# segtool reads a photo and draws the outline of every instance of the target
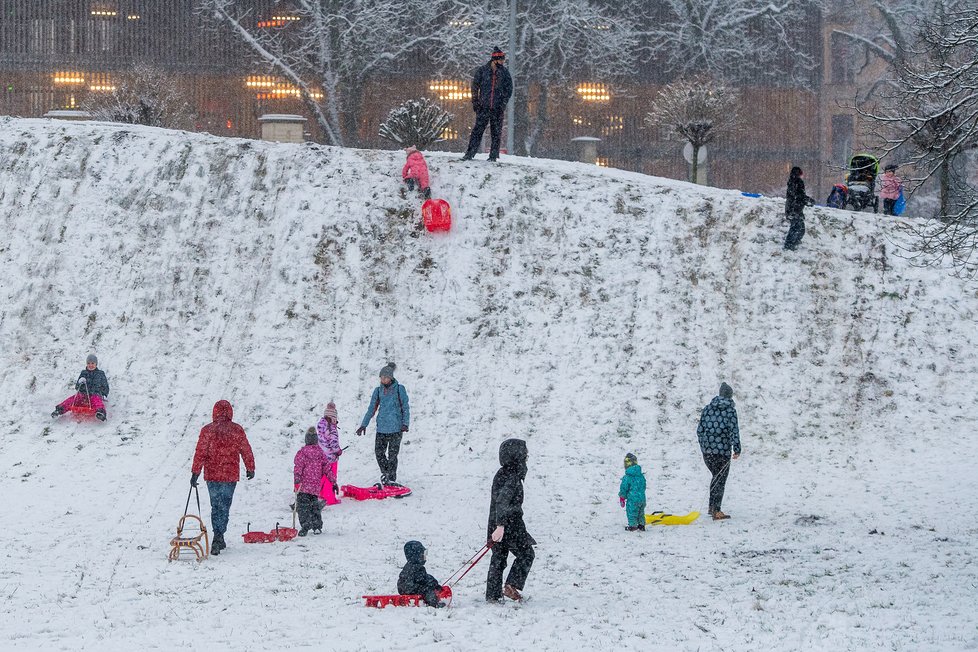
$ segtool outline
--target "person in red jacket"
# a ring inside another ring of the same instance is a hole
[[[416,185],[422,197],[427,200],[431,198],[431,192],[429,182],[429,171],[423,154],[413,145],[406,148],[407,159],[402,169],[402,177],[409,190],[413,191]]]
[[[217,555],[227,547],[224,538],[229,518],[229,512],[236,484],[240,478],[239,458],[244,461],[247,479],[253,479],[255,474],[255,461],[251,447],[243,427],[232,421],[233,411],[231,404],[225,400],[220,400],[214,405],[212,422],[201,429],[192,464],[191,486],[196,487],[202,469],[210,497],[212,526],[214,535],[210,554]]]

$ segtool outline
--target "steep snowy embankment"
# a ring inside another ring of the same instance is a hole
[[[0,432],[0,513],[8,533],[0,567],[1,639],[42,647],[124,649],[227,640],[229,647],[329,641],[328,649],[707,649],[942,650],[976,647],[976,479],[973,470],[977,295],[972,287],[938,270],[913,268],[898,255],[899,225],[882,217],[816,209],[800,253],[780,251],[782,202],[570,163],[508,158],[500,166],[430,155],[434,192],[452,203],[456,225],[451,234],[433,237],[418,229],[417,200],[398,195],[401,153],[279,145],[128,127],[0,119],[0,339],[7,403]],[[237,533],[288,520],[292,454],[328,399],[337,400],[342,430],[341,481],[365,484],[377,479],[371,440],[352,437],[381,365],[391,358],[410,393],[413,415],[399,474],[416,492],[399,503],[344,504],[326,511],[326,534],[290,545],[243,546]],[[484,567],[465,578],[452,610],[366,611],[358,596],[393,589],[405,539],[420,538],[429,546],[429,571],[443,578],[481,545],[497,443],[513,434],[528,439],[527,521],[540,546],[523,607],[492,608],[481,602]],[[236,493],[227,554],[201,565],[165,563],[166,544],[183,506],[196,434],[218,398],[230,399],[256,450],[259,476]],[[735,388],[746,453],[733,467],[725,507],[735,519],[626,536],[615,496],[624,453],[635,451],[649,479],[649,509],[705,510],[707,477],[695,441],[696,417],[723,378]],[[107,425],[52,422],[48,415],[93,349],[112,384]]]

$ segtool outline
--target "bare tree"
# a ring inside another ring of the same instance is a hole
[[[874,134],[884,145],[885,153],[891,153],[899,149],[907,155],[915,174],[910,180],[915,189],[934,179],[940,187],[939,225],[922,228],[920,252],[931,262],[948,257],[972,274],[978,271],[978,262],[974,259],[978,237],[978,190],[966,175],[975,173],[962,163],[978,146],[978,2],[972,1],[951,12],[939,12],[921,23],[915,44],[907,47],[907,52],[881,96],[878,110],[860,110],[861,115],[874,127]]]
[[[391,111],[379,129],[379,135],[403,147],[411,145],[422,151],[432,144],[442,141],[445,130],[455,117],[426,97],[421,99],[409,100]]]
[[[659,3],[645,3],[649,27],[644,35],[648,40],[647,46],[654,57],[664,59],[668,69],[680,74],[705,74],[735,82],[754,81],[765,78],[791,82],[805,82],[815,64],[806,34],[813,29],[812,20],[817,11],[817,4],[811,0],[664,0]]]
[[[424,45],[433,43],[433,33],[440,22],[438,1],[408,4],[395,0],[288,0],[280,4],[276,14],[288,19],[271,20],[253,15],[236,0],[198,0],[201,9],[243,41],[256,56],[258,62],[293,86],[329,142],[335,145],[356,145],[358,141],[358,123],[365,85],[382,73],[390,73],[419,53]]]
[[[602,81],[610,86],[633,73],[638,53],[638,34],[633,18],[597,0],[510,0],[517,1],[516,52],[506,52],[513,67],[515,123],[517,153],[531,155],[548,119],[550,97],[569,88],[574,81]],[[469,71],[486,62],[493,47],[498,46],[508,49],[509,18],[505,3],[487,11],[485,2],[470,0],[452,0],[449,17],[441,34],[444,71],[454,74],[459,70]],[[531,87],[539,93],[531,106],[529,94]]]
[[[655,98],[652,109],[646,116],[646,124],[666,129],[666,136],[687,142],[692,146],[692,160],[691,181],[696,182],[699,152],[702,147],[733,131],[738,123],[739,94],[729,86],[704,78],[675,81],[662,89]]]
[[[129,71],[115,77],[110,88],[91,92],[81,106],[96,120],[178,129],[193,129],[196,116],[191,104],[183,93],[175,76],[156,68],[143,64],[138,64]]]

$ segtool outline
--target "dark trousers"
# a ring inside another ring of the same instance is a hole
[[[485,110],[476,113],[476,120],[471,133],[466,156],[471,158],[478,152],[486,127],[489,126],[491,141],[489,159],[497,159],[499,155],[504,109],[495,111]]]
[[[730,455],[708,454],[703,454],[704,460],[712,475],[709,494],[709,511],[711,514],[717,511],[721,511],[722,502],[725,489],[725,485],[729,471],[731,459]]]
[[[319,505],[318,496],[306,493],[298,493],[296,497],[296,508],[300,525],[302,529],[311,530],[321,530],[323,527],[321,509]]]
[[[220,482],[208,481],[207,484],[211,508],[211,517],[213,530],[215,535],[222,535],[226,532],[229,519],[229,511],[231,506],[236,485],[236,482]]]
[[[376,435],[375,446],[375,454],[381,473],[382,481],[387,482],[395,482],[397,477],[398,455],[402,438],[402,433],[395,433],[387,434],[378,432]]]
[[[895,215],[895,209],[896,199],[883,199],[883,211],[885,215]]]
[[[497,600],[502,598],[503,580],[503,573],[507,565],[509,552],[512,552],[515,558],[505,582],[518,590],[522,590],[535,557],[534,549],[526,539],[520,539],[510,542],[504,537],[503,541],[493,544],[487,580],[486,595],[486,600]]]
[[[803,216],[793,216],[789,215],[790,225],[784,244],[784,250],[795,250],[805,234],[805,226]]]

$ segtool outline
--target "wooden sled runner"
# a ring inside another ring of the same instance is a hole
[[[169,561],[178,560],[182,552],[193,552],[198,563],[209,556],[209,539],[207,530],[200,516],[186,513],[189,506],[190,494],[189,492],[184,514],[179,521],[176,531],[176,536],[170,540],[171,549],[168,557]],[[187,518],[196,521],[196,528],[185,533]],[[200,513],[199,490],[197,495],[198,513]],[[191,494],[197,487],[191,487]]]

